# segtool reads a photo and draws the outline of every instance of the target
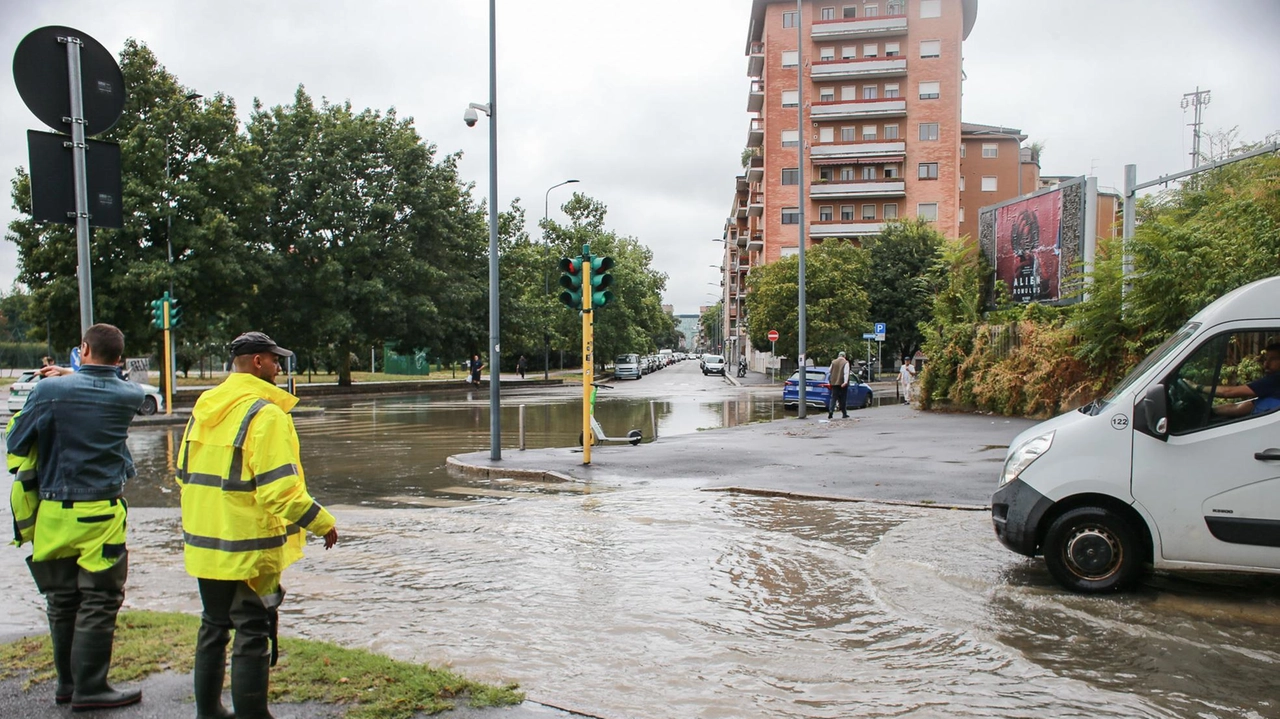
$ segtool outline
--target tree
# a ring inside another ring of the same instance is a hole
[[[869,318],[870,303],[867,290],[870,257],[867,250],[841,240],[827,240],[813,246],[806,254],[806,354],[817,363],[829,361],[841,350],[852,352],[861,340],[861,335],[871,329]],[[753,268],[748,277],[747,312],[750,319],[750,341],[757,350],[767,351],[771,346],[767,336],[770,329],[779,331],[777,345],[781,356],[796,357],[799,345],[798,328],[798,256],[789,256],[769,265]]]
[[[474,348],[486,333],[487,235],[483,213],[471,200],[457,175],[455,155],[434,163],[435,148],[419,139],[411,120],[400,120],[394,112],[354,111],[349,103],[315,105],[300,85],[291,104],[266,110],[256,103],[247,129],[251,142],[261,152],[260,181],[272,189],[268,220],[259,236],[267,249],[266,274],[253,307],[264,326],[275,326],[288,343],[322,352],[330,347],[339,364],[339,384],[349,384],[353,350],[388,342],[453,357]]]
[[[699,322],[706,347],[716,352],[722,351],[721,344],[723,309],[723,301],[718,301],[700,314]]]
[[[886,323],[886,342],[890,357],[912,357],[924,342],[918,325],[931,317],[932,299],[938,286],[938,274],[933,271],[939,259],[944,239],[932,224],[920,217],[910,221],[894,220],[888,223],[880,234],[866,242],[871,268],[866,284],[873,321]]]

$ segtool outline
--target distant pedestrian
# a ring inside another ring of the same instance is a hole
[[[527,358],[522,354],[517,361],[517,371],[520,377],[524,380],[525,376],[527,367]]]
[[[847,396],[850,378],[850,366],[844,351],[840,351],[837,357],[830,365],[828,381],[831,395],[828,404],[828,418],[832,419],[834,410],[838,405],[843,418],[848,418],[847,407]]]
[[[473,386],[477,388],[481,385],[480,379],[482,369],[485,367],[478,354],[473,354],[472,359],[468,362],[468,367],[470,375],[470,381]]]
[[[902,365],[899,372],[898,379],[899,388],[903,398],[903,403],[907,404],[911,404],[913,399],[912,390],[912,383],[916,375],[916,372],[909,359],[904,357],[902,361]]]
[[[54,359],[50,356],[44,356],[42,359],[42,367],[49,367],[55,365]]]

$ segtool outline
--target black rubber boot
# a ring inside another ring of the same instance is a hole
[[[268,709],[269,674],[271,661],[270,656],[233,656],[231,666],[231,690],[236,719],[274,719]]]
[[[75,686],[71,704],[74,712],[123,707],[141,701],[142,691],[137,689],[117,691],[108,684],[107,677],[111,659],[114,631],[94,631],[78,630],[75,635],[71,658]]]
[[[226,671],[226,646],[229,640],[229,632],[225,629],[202,623],[199,631],[194,662],[194,694],[197,712],[197,719],[235,719],[235,715],[224,707],[222,700],[223,687]]]
[[[55,691],[55,703],[64,704],[71,702],[74,686],[71,665],[71,652],[80,597],[77,581],[79,570],[76,558],[34,562],[28,557],[27,563],[38,588],[45,597],[57,680]]]

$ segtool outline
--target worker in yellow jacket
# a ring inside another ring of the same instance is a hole
[[[198,719],[270,719],[267,702],[270,666],[275,664],[277,612],[285,594],[280,582],[283,570],[303,556],[304,531],[323,537],[326,550],[338,541],[334,517],[308,494],[299,453],[299,441],[290,413],[298,399],[274,384],[282,360],[293,355],[262,332],[247,332],[230,343],[234,370],[221,385],[200,395],[181,442],[176,480],[180,483],[185,567],[198,580],[203,609],[195,656],[194,683]],[[234,716],[224,708],[221,698],[230,630],[236,630],[231,663],[231,688]]]

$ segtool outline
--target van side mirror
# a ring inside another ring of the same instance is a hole
[[[1162,441],[1167,441],[1168,429],[1168,408],[1167,395],[1164,385],[1157,384],[1150,387],[1142,398],[1135,406],[1135,428],[1141,432]]]

